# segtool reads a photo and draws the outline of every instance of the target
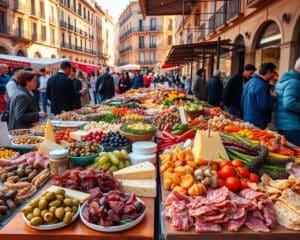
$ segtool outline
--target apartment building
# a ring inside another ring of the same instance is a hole
[[[117,61],[118,66],[129,64],[139,64],[144,71],[153,70],[159,72],[166,56],[174,42],[175,36],[175,16],[156,16],[143,18],[139,3],[135,1],[130,3],[120,16],[117,27],[119,36],[119,42],[117,45],[118,49]]]
[[[176,21],[176,44],[186,44],[201,43],[204,47],[206,42],[218,41],[218,39],[224,40],[229,39],[231,43],[240,46],[233,51],[221,52],[219,59],[219,66],[229,77],[245,64],[250,63],[260,66],[262,62],[271,61],[277,65],[280,73],[287,71],[292,68],[295,62],[296,58],[300,56],[300,1],[296,0],[291,0],[287,1],[283,0],[239,0],[219,1],[213,0],[205,1],[185,2],[181,0],[176,2],[166,0],[160,8],[155,8],[161,1],[155,0],[151,1],[151,5],[144,0],[140,0],[143,13],[150,15],[159,14],[163,15],[168,14],[177,14]],[[182,70],[189,73],[192,68],[194,73],[199,66],[208,69],[208,73],[212,73],[213,69],[217,67],[216,63],[218,60],[216,54],[209,57],[205,56],[202,60],[191,62]],[[183,4],[186,5],[183,11]]]
[[[56,0],[0,0],[0,53],[21,56],[35,57],[54,58],[58,57],[58,26],[57,22],[58,4]]]

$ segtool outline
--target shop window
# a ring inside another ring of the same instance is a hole
[[[47,41],[46,31],[46,27],[45,26],[41,26],[41,40],[43,41]]]
[[[167,44],[170,45],[174,44],[173,43],[173,37],[169,35],[167,40]]]
[[[40,17],[43,19],[45,19],[45,6],[44,1],[40,1]]]
[[[50,33],[50,43],[53,45],[55,45],[55,31],[56,30],[52,29],[50,31],[51,35]]]

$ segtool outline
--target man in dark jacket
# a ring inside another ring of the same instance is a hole
[[[72,111],[74,108],[74,101],[75,93],[71,79],[67,78],[70,73],[71,69],[71,65],[70,63],[66,61],[61,63],[60,70],[55,74],[51,77],[49,79],[47,85],[47,97],[51,102],[51,111],[54,115],[59,114],[63,111]]]
[[[81,107],[81,95],[82,85],[81,81],[77,78],[75,77],[76,75],[76,68],[74,67],[72,67],[71,70],[69,77],[72,81],[74,90],[75,91],[74,102],[74,109],[80,109]]]
[[[241,104],[241,99],[243,88],[243,83],[250,79],[253,75],[256,70],[255,66],[251,64],[246,64],[245,67],[236,74],[230,78],[223,92],[223,99],[224,105],[228,107],[228,112],[234,116],[239,117],[240,117],[241,107],[240,102]]]
[[[221,74],[220,70],[215,70],[213,77],[208,81],[206,90],[207,100],[209,104],[216,107],[220,107],[222,102],[222,98],[223,86],[220,78]]]
[[[276,67],[272,62],[266,62],[261,65],[259,72],[259,74],[255,74],[245,85],[243,90],[241,102],[243,113],[243,121],[249,122],[253,124],[257,127],[263,129],[267,127],[271,120],[272,114],[272,109],[274,104],[276,100],[276,92],[271,92],[269,82],[274,78]]]
[[[104,100],[110,99],[114,97],[115,93],[114,79],[112,77],[109,73],[110,71],[109,67],[106,67],[105,69],[105,73],[99,77],[97,81],[96,88],[97,89],[101,99],[101,101],[106,101]]]
[[[193,77],[192,79],[192,83],[191,90],[193,94],[196,98],[197,100],[204,101],[206,100],[206,85],[205,74],[205,70],[203,69],[198,69],[196,73]]]

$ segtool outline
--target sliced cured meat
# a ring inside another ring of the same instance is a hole
[[[228,216],[224,217],[224,218],[219,220],[215,220],[214,223],[225,224],[229,222],[229,217]]]
[[[209,205],[214,209],[218,209],[223,207],[227,207],[230,203],[230,200],[226,200],[224,201],[212,204]]]
[[[252,206],[251,201],[247,199],[241,197],[235,194],[230,192],[230,199],[231,203],[235,204],[236,207],[243,207],[247,208],[251,206]]]
[[[188,209],[186,203],[183,201],[179,201],[181,202],[174,202],[172,205],[174,206],[175,212],[181,212]]]
[[[189,210],[190,209],[193,209],[198,208],[204,205],[208,204],[209,201],[206,198],[199,196],[195,197],[190,201],[190,203],[188,205]]]
[[[272,228],[275,227],[277,221],[275,220],[277,219],[276,216],[274,209],[272,204],[267,204],[269,205],[265,205],[263,209],[263,215],[267,226]]]
[[[179,213],[174,213],[171,219],[171,225],[175,230],[180,231],[189,231],[191,226],[192,226],[193,222],[191,218],[190,218],[187,210],[186,210]]]
[[[246,218],[246,213],[242,218],[233,220],[234,219],[228,220],[230,221],[226,224],[225,225],[225,229],[226,227],[227,231],[233,232],[237,232],[242,227],[245,222]]]
[[[260,192],[250,189],[243,189],[240,193],[240,195],[247,199],[251,200],[255,199],[259,199],[260,197],[264,196],[264,193]]]
[[[225,219],[224,218],[226,214],[224,213],[222,213],[217,215],[211,216],[206,216],[202,218],[204,221],[209,222],[215,222],[217,220]]]
[[[261,219],[251,216],[251,214],[248,214],[246,219],[245,224],[250,230],[257,232],[270,232],[270,230]]]
[[[246,212],[245,208],[237,208],[229,214],[229,218],[232,220],[235,220],[243,218],[246,214]]]
[[[180,201],[174,193],[176,192],[171,192],[173,193],[170,193],[166,199],[163,204],[166,206],[170,205],[174,202],[178,202]]]
[[[174,207],[172,206],[174,205],[169,205],[168,207],[167,205],[162,213],[162,215],[168,218],[171,218],[173,215],[175,211]]]
[[[190,202],[190,198],[187,196],[181,194],[175,191],[172,193],[181,201],[185,201],[183,202],[189,203]]]
[[[211,232],[222,232],[222,228],[220,224],[212,223],[205,222],[200,220],[196,220],[195,224],[195,228],[196,232],[202,233]]]
[[[229,190],[225,187],[220,188],[215,190],[212,190],[207,192],[207,198],[211,204],[215,203],[219,203],[224,201],[228,198],[229,194]]]
[[[253,217],[258,218],[264,221],[264,217],[262,212],[259,210],[256,210],[249,212]]]
[[[189,212],[190,216],[195,217],[200,216],[202,215],[210,212],[214,210],[210,209],[212,208],[208,206],[201,206],[200,208],[194,209],[190,209]]]

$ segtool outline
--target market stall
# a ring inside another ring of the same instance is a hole
[[[73,61],[70,61],[71,65],[78,69],[86,73],[92,74],[90,73],[92,73],[96,70],[101,70],[101,66],[96,65],[92,64],[85,63]]]

